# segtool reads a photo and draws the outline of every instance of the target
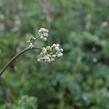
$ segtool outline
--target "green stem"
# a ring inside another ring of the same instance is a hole
[[[1,70],[0,73],[0,77],[11,64],[12,63],[19,57],[26,52],[30,50],[36,49],[40,49],[42,48],[34,47],[28,47],[24,49],[17,54],[5,65],[4,66]]]

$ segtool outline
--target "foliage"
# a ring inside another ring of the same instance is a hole
[[[64,49],[64,55],[62,59],[56,61],[50,64],[37,62],[36,55],[37,52],[29,52],[14,62],[10,67],[4,74],[0,79],[0,109],[21,109],[22,105],[25,106],[23,109],[27,106],[32,106],[29,109],[47,109],[109,109],[109,46],[109,15],[108,17],[109,4],[108,0],[0,0],[0,68],[9,61],[9,59],[22,49],[26,44],[25,40],[26,38],[25,33],[33,33],[35,28],[37,30],[41,27],[49,28],[50,32],[49,39],[46,43],[47,45],[56,42],[61,44]],[[26,97],[23,95],[28,95]]]
[[[36,102],[37,102],[36,98],[33,97],[23,96],[17,101],[17,103],[13,105],[11,109],[37,109],[37,105]]]

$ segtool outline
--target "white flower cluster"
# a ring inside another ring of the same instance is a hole
[[[61,46],[58,44],[54,44],[51,46],[47,46],[46,48],[44,47],[41,52],[40,55],[39,55],[37,60],[40,61],[49,62],[56,61],[54,60],[58,57],[62,57],[63,55],[63,49],[59,47]]]
[[[32,48],[34,45],[35,40],[38,39],[38,38],[44,40],[42,41],[46,41],[48,38],[48,31],[49,33],[48,29],[42,28],[41,27],[38,31],[38,36],[33,36],[32,34],[28,34],[26,35],[27,39],[27,43],[30,45],[28,46]]]
[[[40,39],[44,40],[45,42],[47,40],[48,36],[48,31],[49,33],[48,29],[42,28],[40,28],[38,32]]]
[[[32,34],[28,34],[26,35],[27,39],[27,43],[28,43],[30,48],[34,47],[34,43],[36,39]]]
[[[63,50],[60,46],[59,44],[54,44],[51,46],[43,47],[41,52],[38,56],[38,60],[37,58],[38,61],[50,62],[55,61],[56,58],[64,56],[63,55]],[[48,38],[48,31],[49,33],[48,29],[42,28],[40,28],[38,32],[38,34],[39,36],[34,37],[33,35],[29,34],[27,34],[27,39],[28,37],[27,43],[29,44],[29,48],[31,48],[35,47],[35,43],[36,39],[40,38],[41,39],[44,41],[46,41]]]

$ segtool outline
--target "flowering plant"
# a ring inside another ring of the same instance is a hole
[[[8,68],[13,61],[14,61],[20,56],[26,52],[30,50],[37,49],[41,49],[41,51],[39,55],[37,57],[37,61],[50,62],[55,61],[55,59],[63,56],[63,50],[60,46],[60,44],[54,44],[50,46],[38,48],[39,47],[35,47],[35,44],[34,44],[37,39],[41,39],[43,41],[47,41],[48,37],[48,33],[49,33],[48,29],[42,28],[41,27],[38,31],[38,36],[34,36],[30,34],[27,34],[28,38],[27,43],[28,43],[28,47],[27,47],[17,54],[3,67],[0,72],[0,76],[2,75],[4,71]]]

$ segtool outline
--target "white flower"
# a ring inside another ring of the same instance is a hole
[[[50,62],[55,61],[56,58],[59,58],[63,56],[63,50],[60,46],[60,44],[55,44],[55,43],[51,46],[43,47],[41,52],[38,56],[37,61],[39,61]],[[38,37],[34,37],[33,35],[29,34],[27,34],[28,39],[27,42],[28,43],[30,48],[33,48],[35,44],[35,40],[38,38],[42,39],[42,40],[46,41],[48,37],[48,31],[49,33],[48,29],[42,28],[40,28],[38,32],[39,37],[38,35]]]
[[[63,52],[63,49],[61,47],[60,51]]]
[[[28,43],[30,48],[32,48],[34,45],[34,43],[36,39],[33,35],[29,34],[26,35],[27,39],[27,43]]]
[[[55,46],[59,47],[61,45],[59,44],[55,44],[54,42],[53,46],[54,46],[57,47]]]
[[[43,32],[48,33],[49,32],[48,29],[42,28],[40,28],[38,32],[41,33]]]
[[[55,43],[51,46],[55,47],[57,45]]]
[[[48,39],[45,37],[41,38],[45,41]]]
[[[43,33],[43,36],[48,37],[48,33]]]
[[[56,60],[53,58],[52,57],[50,61],[51,61],[51,62]]]
[[[59,53],[58,55],[57,53],[57,57],[62,57],[63,55],[63,53]]]
[[[52,47],[48,46],[45,48],[50,51],[52,49],[50,48]]]
[[[41,57],[37,59],[39,61],[50,62],[50,58],[47,56],[43,56],[45,57]]]
[[[47,51],[46,48],[43,48],[42,51],[44,53],[48,52]]]
[[[54,54],[51,56],[54,58],[57,56]]]
[[[58,57],[62,57],[63,55],[63,49],[59,47],[61,46],[58,44],[54,44],[51,46],[47,46],[46,48],[44,47],[41,52],[39,56],[38,57],[38,61],[51,62],[55,60],[57,56]]]
[[[39,62],[42,60],[39,58],[36,60]]]
[[[34,46],[33,43],[30,43],[29,46],[31,48],[35,47]]]
[[[40,39],[41,39],[45,41],[47,40],[48,36],[48,31],[49,33],[48,29],[42,28],[40,28],[38,32],[39,34]]]
[[[58,46],[57,47],[56,45],[55,50],[59,51],[60,50]]]

